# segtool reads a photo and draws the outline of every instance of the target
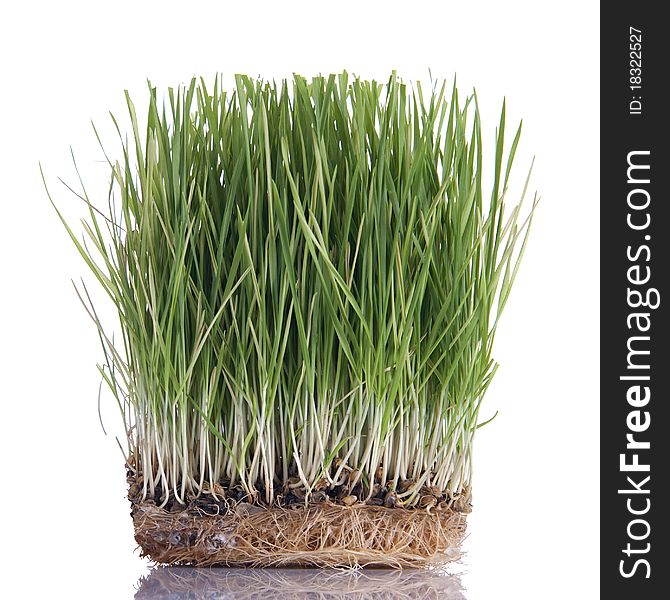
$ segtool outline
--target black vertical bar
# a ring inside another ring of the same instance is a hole
[[[668,334],[668,283],[670,267],[670,223],[668,216],[670,167],[668,113],[670,109],[669,97],[663,91],[670,79],[670,30],[661,14],[664,3],[646,1],[601,3],[601,394],[601,592],[603,598],[628,598],[636,600],[670,598],[669,528],[670,496],[670,414]]]

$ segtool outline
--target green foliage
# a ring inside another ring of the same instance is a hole
[[[237,76],[233,93],[197,80],[170,93],[163,103],[151,87],[144,127],[127,96],[133,135],[118,163],[110,161],[112,180],[107,208],[89,206],[83,240],[63,221],[83,258],[118,310],[123,341],[116,345],[106,334],[88,298],[84,299],[100,333],[106,359],[100,370],[121,406],[132,452],[144,477],[144,494],[173,492],[178,500],[215,482],[241,485],[252,496],[270,502],[282,484],[310,491],[319,483],[371,482],[381,466],[384,480],[413,482],[400,499],[411,506],[424,483],[456,494],[471,483],[470,452],[481,400],[496,368],[491,353],[496,325],[514,279],[532,216],[521,218],[519,204],[506,212],[504,196],[521,129],[506,152],[504,104],[496,137],[491,191],[483,190],[483,141],[476,95],[460,101],[456,87],[435,86],[426,98],[419,83],[410,89],[393,74],[386,85],[341,74],[273,83]]]

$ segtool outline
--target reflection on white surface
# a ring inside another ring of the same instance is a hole
[[[465,600],[459,575],[437,570],[400,570],[364,569],[343,571],[331,569],[248,569],[162,567],[151,569],[150,574],[140,580],[134,600],[177,600],[186,599],[229,600],[337,600],[341,599],[378,600]]]

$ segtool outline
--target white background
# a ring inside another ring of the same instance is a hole
[[[501,366],[486,401],[484,416],[500,411],[496,420],[477,434],[474,509],[461,577],[467,599],[595,598],[598,591],[598,228],[599,174],[598,3],[568,0],[554,7],[540,2],[396,2],[388,1],[290,2],[105,2],[61,0],[57,2],[24,1],[3,9],[0,24],[0,325],[2,491],[1,597],[132,598],[136,582],[149,566],[135,554],[121,456],[113,438],[102,435],[97,414],[98,375],[94,364],[100,357],[97,337],[69,283],[86,272],[46,198],[37,161],[43,165],[50,189],[68,215],[77,215],[77,201],[57,181],[58,175],[76,184],[69,151],[71,145],[92,191],[104,190],[107,178],[90,124],[92,118],[111,141],[107,110],[123,115],[123,90],[128,88],[142,109],[147,77],[161,87],[186,81],[193,75],[242,72],[269,77],[345,70],[385,81],[393,67],[406,79],[451,78],[456,73],[463,92],[476,83],[486,130],[491,141],[503,95],[507,98],[510,123],[524,116],[524,129],[516,174],[523,174],[533,154],[537,157],[532,183],[543,195],[525,259],[498,335],[495,355]],[[109,399],[102,404],[105,423],[115,423],[115,408]]]

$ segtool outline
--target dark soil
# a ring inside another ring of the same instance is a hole
[[[401,507],[397,497],[411,487],[413,481],[401,480],[395,490],[392,482],[375,482],[371,491],[361,481],[352,487],[347,482],[331,488],[324,478],[321,485],[317,484],[307,500],[303,488],[289,485],[275,486],[273,507],[287,508],[326,503],[349,506],[356,504],[365,504],[370,506]],[[161,506],[168,511],[191,511],[200,515],[204,514],[215,515],[224,514],[230,510],[231,505],[247,504],[251,509],[260,507],[269,508],[264,499],[264,489],[260,487],[255,498],[246,492],[241,485],[233,485],[221,479],[214,487],[216,494],[205,492],[195,496],[187,495],[183,504],[179,502],[171,490],[166,503],[161,486],[157,488],[155,494],[142,498],[143,484],[142,475],[137,476],[133,468],[127,465],[127,477],[129,485],[128,497],[131,501],[133,507],[143,501],[149,501]],[[442,511],[450,509],[456,512],[467,513],[471,512],[471,499],[468,489],[452,499],[438,489],[424,485],[418,495],[417,509]]]

